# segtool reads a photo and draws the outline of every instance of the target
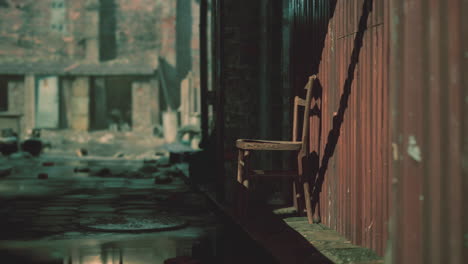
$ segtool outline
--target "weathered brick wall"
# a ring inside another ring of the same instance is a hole
[[[90,83],[89,78],[85,77],[78,77],[73,80],[71,92],[71,114],[70,127],[75,130],[80,131],[87,131],[89,127],[89,97]]]
[[[14,56],[23,57],[37,57],[56,58],[66,56],[67,50],[67,44],[66,40],[70,37],[68,33],[62,33],[52,30],[51,26],[51,1],[9,0],[6,5],[0,6],[0,57],[10,57]]]
[[[121,55],[136,53],[145,50],[155,50],[161,48],[161,36],[158,29],[160,28],[162,23],[161,18],[164,10],[163,5],[170,5],[167,1],[157,0],[159,1],[149,0],[116,0],[116,17],[117,25],[116,29],[117,43],[117,53]]]
[[[87,15],[87,11],[98,8],[99,1],[79,0],[3,0],[0,6],[0,59],[28,58],[58,60],[67,58],[84,59],[86,42],[89,37],[89,28],[97,27]],[[115,16],[115,34],[117,53],[117,57],[126,56],[147,51],[155,56],[148,59],[155,60],[157,53],[166,56],[168,61],[175,64],[175,5],[176,1],[156,0],[113,0]],[[64,22],[60,31],[56,24],[56,20]],[[60,13],[61,7],[64,11],[63,20]],[[63,7],[56,4],[63,1]]]

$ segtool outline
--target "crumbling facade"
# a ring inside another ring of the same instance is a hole
[[[59,129],[69,129],[80,131],[111,129],[152,133],[153,129],[161,123],[161,110],[170,105],[177,111],[180,104],[180,83],[191,71],[192,79],[191,86],[199,86],[199,59],[190,59],[197,56],[189,49],[197,47],[198,35],[197,24],[188,18],[187,25],[192,28],[186,41],[189,52],[188,57],[192,63],[186,67],[185,74],[180,73],[181,65],[177,56],[177,21],[184,18],[177,18],[177,10],[186,5],[196,19],[198,1],[180,2],[175,1],[91,0],[72,1],[68,0],[34,1],[24,0],[5,0],[0,2],[0,88],[2,100],[0,104],[0,116],[3,128],[12,128],[24,137],[32,128]],[[158,72],[163,67],[169,99],[160,97],[161,82]],[[178,45],[184,44],[182,39]]]

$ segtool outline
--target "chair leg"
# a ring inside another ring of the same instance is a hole
[[[312,224],[313,222],[312,206],[310,197],[310,186],[308,180],[304,180],[303,186],[304,188],[304,196],[306,208],[307,216],[309,224]]]
[[[313,210],[313,223],[317,224],[320,223],[321,223],[320,208],[320,202],[318,201],[317,200],[313,206],[314,207]]]
[[[250,151],[244,151],[244,155],[243,159],[244,163],[243,170],[244,168],[244,175],[243,179],[242,184],[245,188],[243,193],[243,197],[242,216],[246,217],[248,213],[249,201],[249,190],[251,182],[250,183],[251,180],[249,176],[250,156]]]
[[[241,148],[238,152],[238,166],[237,177],[237,181],[241,184],[242,184],[244,177],[244,163],[245,165],[244,158],[244,150],[241,150]]]
[[[238,163],[237,180],[239,184],[235,185],[237,186],[237,193],[235,197],[236,201],[235,202],[235,209],[239,215],[243,210],[243,196],[244,191],[242,185],[245,176],[244,175],[244,150],[239,149],[238,154]]]
[[[249,196],[248,198],[249,181],[248,177],[249,161],[250,152],[243,150],[239,150],[238,155],[238,169],[237,180],[239,184],[238,186],[239,190],[236,198],[237,200],[237,211],[240,216],[246,216],[248,208],[248,202]]]

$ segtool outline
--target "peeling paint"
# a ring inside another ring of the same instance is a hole
[[[392,149],[393,157],[394,161],[397,161],[399,159],[398,146],[396,143],[392,143]]]
[[[409,156],[415,160],[415,161],[420,162],[422,161],[422,156],[421,151],[418,145],[417,144],[415,136],[411,135],[410,134],[408,141],[408,147],[407,152]]]

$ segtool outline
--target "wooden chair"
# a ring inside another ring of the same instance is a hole
[[[292,178],[294,183],[294,204],[299,214],[302,215],[304,211],[304,202],[309,223],[313,223],[316,216],[312,214],[312,209],[310,193],[310,170],[308,162],[310,154],[309,147],[310,142],[309,136],[310,108],[313,94],[312,89],[316,76],[312,75],[309,79],[305,88],[307,91],[305,100],[296,96],[294,101],[293,130],[292,141],[278,141],[262,140],[240,139],[236,140],[236,146],[238,150],[238,166],[237,181],[248,190],[238,195],[237,200],[238,212],[245,214],[247,209],[248,197],[241,197],[248,194],[249,185],[253,177],[283,177]],[[252,151],[296,151],[298,164],[297,170],[285,171],[261,170],[251,170],[250,165],[249,158]],[[302,133],[302,140],[298,142],[298,110],[299,106],[304,106],[304,111]]]

